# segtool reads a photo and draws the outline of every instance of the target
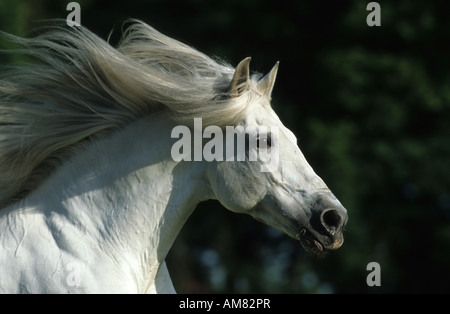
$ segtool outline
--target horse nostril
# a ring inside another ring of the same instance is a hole
[[[324,227],[328,231],[332,234],[334,234],[339,227],[341,226],[342,218],[338,211],[338,210],[333,209],[330,209],[323,211],[321,215],[321,222]]]

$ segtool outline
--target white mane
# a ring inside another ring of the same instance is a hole
[[[167,110],[173,119],[183,124],[191,124],[194,117],[202,117],[204,125],[234,125],[245,116],[253,98],[259,96],[252,87],[237,97],[229,97],[230,83],[235,72],[233,67],[218,63],[202,53],[162,34],[140,21],[132,20],[116,49],[84,27],[55,27],[35,38],[25,39],[6,34],[2,34],[26,48],[16,51],[39,59],[39,63],[9,71],[0,76],[0,208],[20,199],[36,188],[61,163],[90,140],[122,128],[131,122],[154,111]],[[249,83],[256,84],[255,78]]]

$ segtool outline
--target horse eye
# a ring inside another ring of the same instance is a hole
[[[265,146],[266,149],[270,149],[271,147],[271,138],[270,134],[267,134],[267,137],[263,138],[258,137],[256,143],[258,151],[260,148],[260,146]]]

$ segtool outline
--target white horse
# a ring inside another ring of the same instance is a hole
[[[210,199],[217,199],[230,211],[248,214],[300,241],[306,249],[319,253],[339,248],[343,242],[343,229],[347,220],[346,210],[308,164],[297,145],[295,135],[282,124],[269,104],[278,66],[263,78],[250,74],[248,57],[235,68],[215,61],[194,49],[161,34],[142,22],[133,21],[116,49],[84,28],[56,28],[35,38],[25,39],[3,34],[25,46],[24,52],[40,59],[41,63],[7,72],[0,80],[0,203],[3,208],[0,212],[0,293],[175,293],[164,261],[178,233],[198,203]],[[225,160],[175,161],[170,154],[174,141],[170,134],[177,125],[192,126],[194,118],[202,118],[203,126],[267,126],[279,130],[278,136],[266,140],[267,149],[278,147],[279,165],[274,171],[260,172],[262,161],[229,161]]]

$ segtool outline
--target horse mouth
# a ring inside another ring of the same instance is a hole
[[[324,254],[326,251],[322,243],[309,231],[305,228],[301,228],[303,229],[294,237],[299,240],[301,244],[306,251],[311,252],[317,254]]]
[[[343,235],[340,233],[329,239],[327,238],[320,240],[310,231],[303,227],[300,232],[296,234],[295,239],[299,240],[306,251],[314,253],[320,255],[326,254],[327,252],[332,250],[336,250],[341,247],[344,241]]]

